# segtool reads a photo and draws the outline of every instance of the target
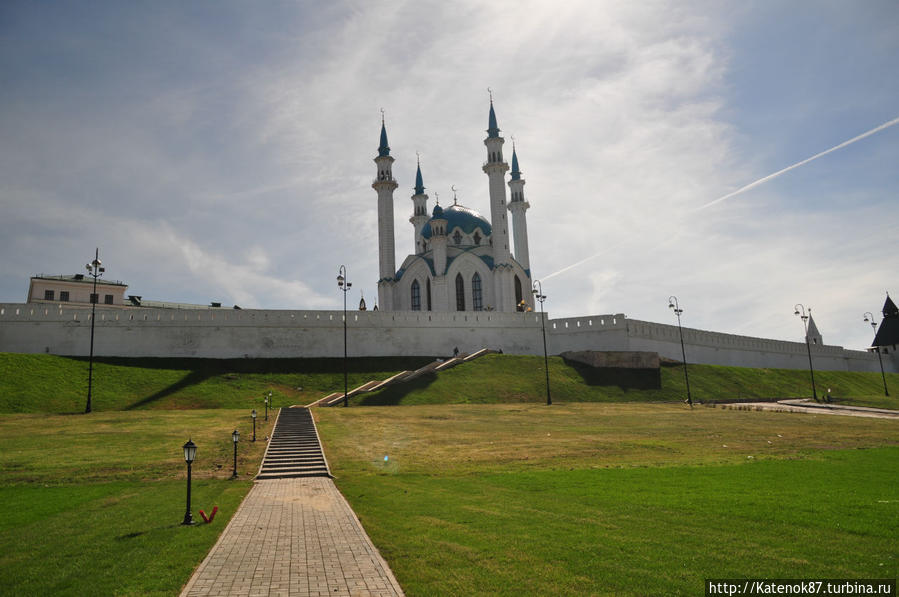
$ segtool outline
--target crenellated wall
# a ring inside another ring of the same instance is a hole
[[[247,310],[212,309],[196,310],[160,309],[97,306],[95,333],[95,355],[103,356],[206,357],[210,358],[261,357],[343,357],[343,311]],[[541,315],[533,313],[463,312],[348,312],[347,326],[349,356],[436,356],[452,354],[454,347],[465,353],[485,347],[511,354],[542,354]],[[551,354],[581,350],[658,352],[661,357],[681,361],[681,349],[677,326],[628,319],[621,313],[546,320],[547,347]],[[90,308],[49,304],[0,304],[0,352],[45,353],[64,355],[86,355],[89,350]],[[688,363],[803,369],[809,365],[805,344],[683,328]],[[880,371],[876,355],[835,346],[811,346],[815,369],[863,371]],[[884,366],[890,371],[899,371],[896,354],[884,355]]]
[[[221,358],[250,357],[343,357],[343,311],[237,310],[220,309],[196,310],[126,308],[103,308],[97,306],[94,355],[107,356],[175,356]],[[348,355],[353,356],[396,355],[401,356],[431,356],[452,354],[454,347],[464,352],[487,347],[501,348],[507,353],[524,354],[533,352],[533,345],[539,341],[539,314],[483,312],[398,312],[348,311]],[[89,350],[90,309],[46,305],[0,304],[0,351],[70,355],[86,355]]]
[[[616,350],[657,352],[662,357],[678,361],[683,360],[678,326],[628,319],[622,314],[549,320],[548,336],[551,352],[557,354],[565,350]],[[771,368],[804,369],[808,367],[808,351],[805,343],[751,337],[687,328],[683,328],[685,349],[687,362],[748,367]],[[863,351],[846,350],[841,346],[812,345],[811,350],[814,368],[824,370],[881,371],[876,354]],[[883,355],[884,368],[888,371],[899,372],[899,365],[895,354]]]

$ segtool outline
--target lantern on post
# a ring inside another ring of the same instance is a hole
[[[238,479],[237,466],[237,448],[239,440],[239,431],[235,429],[232,433],[232,439],[234,447],[234,465],[232,479]]]
[[[190,438],[189,441],[183,445],[184,457],[187,464],[187,489],[186,510],[182,525],[190,525],[195,524],[192,518],[191,509],[191,467],[192,463],[195,459],[197,450],[197,447]]]

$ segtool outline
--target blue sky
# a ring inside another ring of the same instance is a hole
[[[5,2],[0,5],[0,246],[0,301],[24,301],[29,275],[79,272],[98,245],[109,276],[129,283],[129,292],[153,299],[272,308],[337,308],[342,302],[334,280],[340,263],[371,304],[377,293],[376,193],[370,188],[383,107],[400,187],[395,194],[397,264],[412,250],[411,200],[417,150],[432,207],[436,191],[447,202],[455,184],[462,204],[487,213],[487,180],[482,171],[489,88],[493,88],[498,121],[508,144],[514,134],[526,186],[532,272],[543,281],[551,316],[621,313],[644,320],[674,322],[666,300],[675,293],[690,327],[794,340],[803,336],[792,305],[810,305],[826,342],[861,349],[872,338],[861,313],[880,310],[887,290],[899,291],[896,275],[899,172],[899,126],[893,126],[708,208],[698,208],[728,193],[899,117],[899,5],[895,1],[593,2],[119,2],[63,3]]]

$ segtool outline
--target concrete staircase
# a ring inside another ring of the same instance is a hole
[[[427,373],[444,371],[457,365],[472,360],[489,353],[496,352],[486,348],[484,348],[472,353],[462,353],[444,361],[438,360],[428,364],[414,371],[403,371],[385,380],[379,381],[371,381],[351,390],[347,394],[348,399],[365,392],[375,391],[399,383],[410,381]],[[334,392],[307,405],[307,407],[318,406],[340,406],[343,401],[343,392]]]
[[[259,472],[256,476],[256,480],[303,477],[331,477],[310,411],[304,407],[281,408]]]

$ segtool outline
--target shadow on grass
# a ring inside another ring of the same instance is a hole
[[[132,410],[141,408],[171,395],[183,389],[200,383],[210,378],[212,374],[202,371],[190,371],[187,375],[177,382],[149,396],[127,406],[122,410]]]
[[[123,367],[135,367],[147,369],[186,370],[205,373],[207,377],[231,373],[278,374],[311,373],[343,373],[344,358],[241,358],[219,359],[185,357],[181,358],[149,357],[94,357],[94,363]],[[350,357],[347,362],[349,372],[386,371],[394,370],[415,369],[434,361],[435,357]],[[65,358],[87,364],[88,357],[77,356]]]
[[[588,386],[618,386],[622,391],[635,390],[648,390],[661,389],[661,369],[603,368],[592,367],[575,361],[565,360],[566,364],[576,371]]]
[[[408,382],[401,382],[374,393],[372,394],[363,394],[361,398],[356,401],[356,404],[362,406],[376,406],[399,405],[411,393],[418,390],[424,390],[437,380],[437,373],[428,373]]]

